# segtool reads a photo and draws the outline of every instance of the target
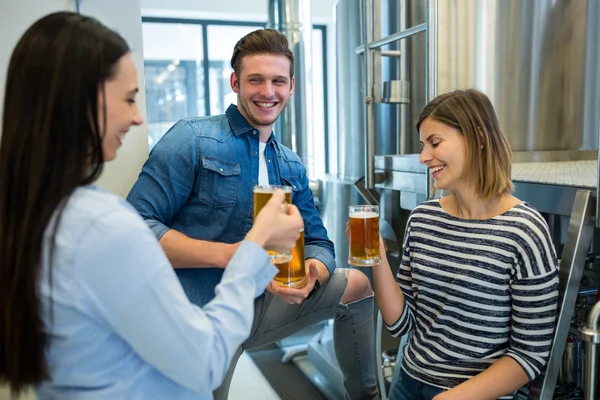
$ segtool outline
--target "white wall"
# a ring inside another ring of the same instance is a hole
[[[6,75],[11,54],[19,39],[28,27],[43,15],[56,11],[65,10],[73,10],[75,3],[71,0],[0,0],[0,25],[2,34],[0,36],[0,104],[3,104]],[[0,105],[0,121],[2,116],[2,108]]]
[[[2,33],[0,37],[0,94],[4,99],[4,88],[8,64],[13,50],[18,40],[27,28],[37,19],[51,12],[62,10],[75,10],[75,0],[0,0],[0,25]],[[81,4],[81,12],[95,17],[108,26],[118,31],[129,43],[140,74],[139,78],[140,92],[137,98],[141,113],[145,117],[145,96],[143,70],[143,61],[140,0],[84,0]],[[144,123],[142,126],[132,128],[119,152],[116,160],[106,164],[104,174],[98,179],[98,184],[119,195],[125,196],[135,181],[148,152],[147,128]]]
[[[84,0],[81,4],[81,13],[93,16],[122,35],[128,41],[138,71],[139,91],[136,100],[142,116],[146,119],[146,107],[144,78],[141,17],[140,0]],[[146,122],[137,127],[132,127],[118,152],[117,158],[105,165],[104,171],[97,183],[116,194],[125,197],[136,180],[139,174],[142,165],[147,158],[148,152],[148,132]]]

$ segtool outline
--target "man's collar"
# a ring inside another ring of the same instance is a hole
[[[230,104],[225,113],[227,117],[232,130],[235,135],[239,135],[255,129],[255,128],[250,125],[243,115],[242,115],[234,104]]]
[[[242,115],[234,104],[230,104],[225,113],[227,117],[232,130],[235,135],[244,134],[256,129],[250,125],[244,116]],[[274,135],[272,132],[267,143],[268,143],[275,139]]]

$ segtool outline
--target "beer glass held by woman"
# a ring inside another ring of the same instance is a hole
[[[225,271],[214,300],[202,308],[190,304],[156,238],[136,212],[123,200],[94,185],[106,161],[114,159],[131,126],[143,123],[135,98],[138,91],[138,75],[126,40],[94,19],[71,12],[57,12],[41,18],[24,33],[13,52],[7,74],[0,146],[0,382],[7,383],[13,395],[33,386],[38,399],[212,399],[212,390],[220,385],[232,356],[251,330],[254,298],[261,294],[277,272],[263,247],[279,250],[292,249],[299,235],[303,220],[294,206],[283,209],[284,193],[276,192],[257,218]]]

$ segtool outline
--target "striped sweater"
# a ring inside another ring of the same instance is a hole
[[[496,217],[486,220],[465,220],[451,216],[442,209],[438,199],[423,203],[415,208],[409,217],[403,245],[403,257],[396,279],[405,297],[405,306],[399,319],[387,328],[396,337],[412,332],[405,350],[402,365],[406,372],[415,379],[436,387],[451,388],[480,373],[501,357],[508,356],[514,359],[533,380],[548,359],[555,321],[558,292],[558,264],[547,224],[536,210],[525,202]],[[511,395],[501,399],[512,399]]]

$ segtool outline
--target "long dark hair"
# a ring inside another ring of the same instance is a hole
[[[11,57],[7,75],[0,146],[0,382],[7,382],[15,395],[30,386],[35,385],[50,377],[44,351],[48,339],[42,316],[42,305],[39,288],[44,234],[55,214],[56,219],[51,228],[50,263],[52,259],[55,237],[61,213],[69,197],[78,186],[93,182],[101,174],[103,163],[100,126],[98,119],[98,95],[104,95],[104,82],[114,76],[116,62],[130,50],[123,38],[94,19],[71,12],[59,12],[45,16],[33,24],[20,39]]]

